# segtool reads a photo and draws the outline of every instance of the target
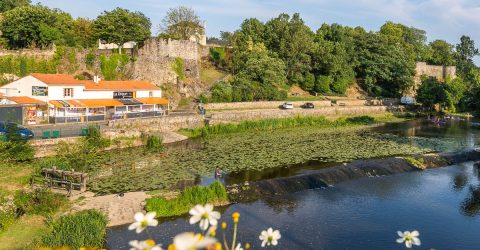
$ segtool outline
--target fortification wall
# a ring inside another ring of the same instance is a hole
[[[134,78],[139,79],[147,80],[159,85],[169,82],[170,83],[177,83],[178,77],[172,68],[176,58],[181,58],[184,62],[184,68],[185,76],[191,78],[198,79],[200,72],[200,56],[199,54],[200,46],[195,42],[183,40],[168,40],[157,38],[153,38],[146,40],[144,46],[137,51],[136,59],[134,65]]]
[[[420,77],[424,75],[432,77],[436,77],[438,80],[443,81],[448,77],[455,78],[456,76],[456,67],[454,66],[445,66],[431,65],[427,65],[427,63],[423,62],[417,62],[416,69],[416,79],[420,80]]]

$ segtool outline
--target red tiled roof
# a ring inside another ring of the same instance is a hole
[[[47,84],[58,85],[82,85],[84,84],[80,81],[75,79],[73,76],[65,74],[49,74],[33,73],[30,75],[41,81]]]
[[[25,96],[17,96],[13,97],[7,97],[7,99],[14,102],[18,104],[33,104],[42,105],[46,105],[46,102],[41,101],[36,99]]]
[[[86,91],[93,90],[118,90],[116,91],[123,90],[159,90],[161,89],[152,83],[145,81],[139,81],[131,80],[129,81],[101,81],[98,83],[96,83],[92,81],[82,81],[85,85],[85,89]]]

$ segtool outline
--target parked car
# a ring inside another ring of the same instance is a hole
[[[285,102],[286,103],[283,103],[281,107],[284,109],[293,109],[294,108],[293,104]]]
[[[314,109],[315,107],[315,105],[313,103],[309,102],[306,103],[301,106],[301,108],[308,109]]]
[[[4,136],[7,134],[8,128],[12,126],[17,128],[17,134],[21,136],[24,139],[31,139],[34,137],[34,133],[29,129],[19,124],[10,122],[1,122],[0,120],[0,136]]]

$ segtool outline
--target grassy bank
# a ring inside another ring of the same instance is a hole
[[[196,186],[185,189],[177,198],[168,200],[162,197],[154,197],[146,200],[146,210],[149,212],[154,211],[157,213],[157,217],[168,217],[181,215],[186,213],[194,206],[198,204],[204,204],[208,203],[213,204],[224,204],[228,202],[228,196],[225,187],[219,182],[213,182],[210,186],[204,187]]]
[[[268,131],[282,129],[304,127],[327,128],[333,128],[354,126],[361,125],[367,125],[375,123],[375,118],[368,116],[364,116],[341,118],[334,120],[330,120],[322,116],[318,117],[311,116],[309,117],[299,117],[274,119],[252,120],[253,121],[248,120],[237,123],[222,124],[211,126],[206,126],[201,128],[189,129],[183,129],[178,132],[191,138],[205,137],[209,135],[218,134],[236,133],[250,131]]]
[[[41,241],[38,245],[46,247],[70,246],[72,250],[77,250],[81,247],[98,248],[102,248],[105,244],[106,230],[108,221],[105,215],[95,210],[87,210],[74,214],[62,216],[58,219],[51,222],[48,228],[48,233],[46,233],[42,236]]]

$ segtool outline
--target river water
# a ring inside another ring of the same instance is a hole
[[[396,243],[396,230],[419,230],[422,246],[417,249],[480,249],[480,176],[478,168],[470,161],[462,164],[419,172],[413,172],[389,176],[366,178],[344,182],[328,188],[302,191],[283,195],[260,197],[256,201],[234,204],[220,209],[223,217],[229,222],[232,213],[236,211],[241,212],[240,227],[240,241],[251,243],[254,249],[260,249],[259,232],[271,226],[281,231],[282,238],[276,249],[405,249],[402,245]],[[390,124],[372,129],[377,132],[394,134],[404,136],[432,137],[455,141],[455,149],[479,147],[480,143],[480,129],[474,128],[470,123],[458,121],[453,123],[439,125],[426,121],[419,120],[396,124]],[[169,243],[176,234],[186,231],[197,231],[197,227],[189,225],[187,216],[161,221],[157,228],[150,229],[149,234],[159,242]],[[266,179],[312,172],[315,167],[313,163],[294,167],[285,174],[285,168],[265,173],[239,173],[228,175],[225,182],[234,183],[247,179],[252,180]],[[146,234],[137,235],[133,232],[127,230],[127,225],[110,229],[107,240],[107,248],[112,249],[129,249],[128,241],[135,239],[143,240],[150,237]],[[203,178],[201,183],[209,182],[209,178]]]

